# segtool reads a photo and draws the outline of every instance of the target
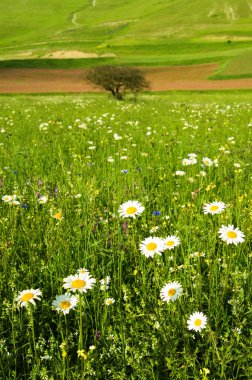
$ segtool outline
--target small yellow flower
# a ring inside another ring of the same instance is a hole
[[[62,351],[62,356],[64,359],[67,355],[67,352],[65,351],[66,350]]]
[[[58,220],[62,220],[64,218],[62,213],[63,212],[59,211],[51,216],[53,217],[53,218]]]
[[[79,357],[83,359],[84,360],[88,359],[87,358],[87,356],[84,351],[85,350],[79,350],[77,351],[78,357]]]

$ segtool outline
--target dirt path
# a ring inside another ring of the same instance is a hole
[[[90,83],[85,80],[86,69],[0,69],[0,93],[49,93],[66,92],[70,93],[81,92],[100,92],[101,90],[93,87]],[[218,68],[218,64],[206,64],[202,65],[183,66],[163,67],[142,67],[146,78],[150,83],[151,91],[182,90],[211,90],[234,89],[252,89],[252,78],[247,79],[227,80],[208,80],[209,75],[213,73]]]

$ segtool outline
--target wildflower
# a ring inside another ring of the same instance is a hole
[[[175,281],[175,282],[168,283],[161,289],[160,296],[162,300],[167,302],[171,301],[175,301],[178,297],[180,297],[183,291],[181,284]]]
[[[42,293],[40,289],[27,289],[29,290],[25,290],[19,293],[18,297],[16,299],[18,303],[21,307],[27,307],[29,302],[35,306],[35,300],[41,300]]]
[[[222,212],[225,209],[226,205],[222,202],[212,202],[212,203],[204,205],[203,208],[204,215],[205,214],[218,214]]]
[[[222,226],[219,230],[220,238],[225,242],[228,244],[232,244],[232,243],[236,245],[239,243],[245,242],[244,241],[244,235],[238,228],[234,228],[234,226],[232,225],[224,226],[223,224]]]
[[[189,157],[190,162],[191,160],[191,165],[195,165],[197,163],[197,159],[194,157]]]
[[[189,159],[196,158],[197,156],[197,154],[193,153],[189,153],[188,155]]]
[[[6,203],[8,203],[13,200],[13,197],[9,195],[6,195],[2,197],[2,200]]]
[[[41,204],[45,204],[47,201],[47,197],[43,196],[40,196],[38,200],[38,203]]]
[[[147,258],[149,257],[153,257],[155,253],[159,255],[163,252],[165,248],[164,246],[163,239],[162,239],[158,237],[149,237],[144,240],[143,240],[139,246],[139,248],[142,254],[144,254]]]
[[[180,238],[177,238],[179,237],[172,235],[174,236],[169,236],[164,239],[163,241],[165,248],[165,249],[169,249],[170,250],[179,245],[180,245]]]
[[[113,136],[116,141],[117,139],[117,141],[122,139],[122,136],[121,136],[116,133],[115,132]]]
[[[190,330],[199,331],[199,332],[206,327],[207,319],[207,317],[201,312],[196,312],[192,314],[187,321],[188,329]]]
[[[205,177],[206,176],[206,172],[204,171],[200,171],[199,175]]]
[[[53,218],[57,220],[62,220],[64,218],[62,213],[63,212],[59,211],[58,212],[52,215],[52,219]]]
[[[77,270],[77,273],[80,274],[87,274],[85,273],[89,274],[89,271],[85,268],[81,268]]]
[[[78,302],[78,298],[69,294],[66,294],[57,296],[56,297],[52,304],[55,309],[59,312],[59,311],[63,312],[64,315],[68,314],[71,309],[75,308]]]
[[[187,166],[191,165],[191,160],[186,158],[182,160],[182,164],[183,166]]]
[[[105,305],[109,306],[115,302],[115,299],[113,298],[106,298],[105,301]]]
[[[63,288],[68,289],[73,292],[77,291],[81,293],[85,292],[86,294],[87,290],[91,289],[96,281],[96,280],[89,275],[89,273],[79,273],[75,275],[71,275],[63,279],[64,285],[63,283]]]
[[[14,199],[14,201],[13,199],[10,203],[14,206],[16,206],[20,204],[20,202],[19,201]]]
[[[101,283],[100,290],[104,291],[108,289],[108,285],[110,282],[110,278],[111,280],[110,276],[108,276],[104,279],[101,279],[100,282]]]
[[[29,209],[30,208],[29,204],[21,204],[21,208],[24,209]]]
[[[122,172],[120,173],[127,174],[128,172],[128,170],[124,169],[120,171]]]
[[[144,207],[140,202],[136,201],[131,201],[131,200],[122,204],[119,208],[119,212],[121,217],[131,217],[135,218],[136,215],[140,215],[144,210]]]
[[[212,166],[213,165],[213,161],[209,158],[208,157],[204,157],[202,160],[204,165],[207,166]]]
[[[85,354],[84,350],[78,350],[77,353],[79,358],[83,358],[81,359],[86,360],[87,359],[87,355]]]
[[[158,216],[162,213],[159,211],[155,211],[154,210],[153,215]]]
[[[185,174],[185,172],[183,171],[177,170],[179,171],[175,171],[174,175],[179,176],[184,176]]]
[[[159,228],[158,226],[153,226],[150,230],[150,232],[151,234],[156,232]]]
[[[205,253],[203,252],[195,252],[191,254],[190,253],[190,257],[204,257],[205,255]]]

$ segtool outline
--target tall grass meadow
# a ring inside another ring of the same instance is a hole
[[[210,94],[207,102],[193,101],[185,102],[182,95],[175,101],[169,96],[145,95],[136,102],[117,102],[102,95],[86,96],[1,97],[0,122],[0,213],[1,292],[0,331],[0,379],[65,380],[78,379],[148,380],[153,379],[252,379],[251,237],[252,203],[251,199],[252,161],[251,147],[252,107],[249,101],[212,101]]]

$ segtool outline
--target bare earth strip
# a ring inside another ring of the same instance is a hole
[[[101,91],[85,80],[85,75],[88,69],[27,69],[0,69],[0,93],[56,93],[65,92],[69,93],[88,92],[96,92]],[[183,66],[161,67],[143,67],[146,78],[150,83],[151,91],[182,90],[213,90],[236,89],[252,89],[252,79],[216,80],[208,80],[207,78],[218,68],[218,64],[206,64],[202,65]]]

